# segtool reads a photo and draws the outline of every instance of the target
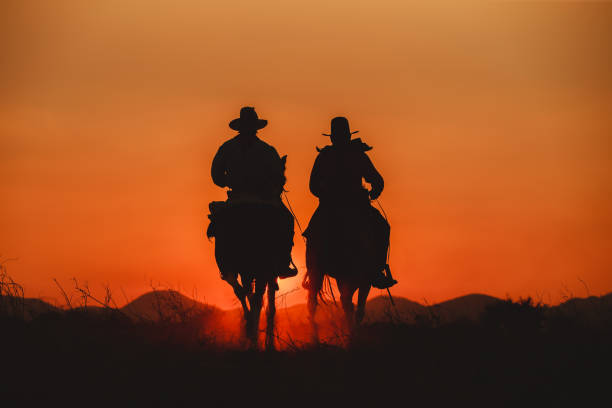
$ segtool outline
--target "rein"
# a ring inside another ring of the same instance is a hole
[[[282,194],[287,204],[288,208],[297,224],[302,238],[305,244],[307,243],[306,239],[303,235],[304,232],[298,219],[293,210],[288,197],[285,190],[283,190]],[[329,276],[324,276],[324,282],[327,282],[328,289],[334,304],[336,304],[336,300]],[[302,282],[303,287],[309,277],[306,273]],[[325,303],[325,299],[323,297],[323,293],[321,293],[320,298],[323,303]]]

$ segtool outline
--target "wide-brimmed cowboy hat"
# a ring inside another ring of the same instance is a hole
[[[254,107],[243,107],[240,111],[240,117],[233,120],[229,123],[229,127],[234,130],[238,131],[247,130],[258,130],[263,128],[268,124],[267,120],[260,119],[255,111]]]
[[[348,120],[344,117],[336,117],[331,120],[331,130],[330,134],[323,133],[324,136],[341,135],[350,135],[360,132],[356,131],[351,132],[350,129]]]

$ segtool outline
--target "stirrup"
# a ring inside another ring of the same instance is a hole
[[[398,283],[397,280],[390,278],[385,277],[381,279],[375,279],[372,283],[371,285],[375,288],[380,289],[387,289],[393,286]]]
[[[381,272],[373,279],[372,286],[379,289],[387,289],[393,286],[399,282],[393,278],[391,274],[390,268],[388,264],[385,264],[384,270],[384,274]]]
[[[378,289],[387,289],[393,286],[398,283],[397,280],[393,279],[387,279],[387,277],[384,281],[380,280],[372,283],[372,286]]]

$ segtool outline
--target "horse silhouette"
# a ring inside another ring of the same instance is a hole
[[[391,276],[387,261],[390,225],[370,203],[382,193],[384,185],[383,178],[376,169],[366,153],[373,148],[359,139],[350,139],[353,133],[346,117],[334,117],[331,122],[331,134],[323,134],[330,137],[332,144],[320,149],[311,172],[309,185],[311,193],[319,198],[319,205],[312,217],[304,234],[307,240],[306,251],[307,274],[303,284],[308,291],[308,308],[314,336],[318,338],[315,314],[325,275],[334,278],[338,287],[341,302],[349,328],[361,322],[364,318],[366,300],[372,285],[381,288],[387,288],[397,283]],[[358,289],[357,312],[351,299]],[[363,186],[363,179],[372,186],[369,191]]]
[[[260,119],[253,107],[246,106],[240,109],[240,116],[229,123],[230,128],[239,132],[237,136],[227,141],[219,148],[212,162],[211,175],[214,183],[222,188],[229,187],[227,202],[213,202],[209,205],[211,222],[207,232],[208,238],[215,236],[215,258],[223,279],[231,285],[242,306],[247,337],[254,346],[258,345],[258,330],[264,294],[267,290],[267,315],[266,348],[274,348],[275,292],[278,288],[277,278],[296,276],[297,270],[289,267],[293,243],[294,223],[292,215],[282,202],[281,196],[285,185],[286,156],[280,157],[275,148],[257,137],[257,132],[268,124],[267,120]]]
[[[267,291],[267,319],[265,343],[266,348],[274,348],[275,293],[278,289],[277,278],[287,270],[287,261],[288,241],[286,227],[287,219],[286,208],[281,205],[275,205],[265,202],[237,202],[229,204],[225,202],[212,202],[210,214],[214,214],[214,233],[208,233],[215,236],[215,259],[222,276],[231,286],[242,307],[245,326],[245,335],[255,347],[258,343],[260,318],[264,296]],[[286,162],[286,156],[282,158],[283,168]]]
[[[326,276],[335,279],[340,296],[341,304],[349,330],[362,322],[365,315],[366,302],[372,285],[372,276],[378,272],[378,264],[374,261],[379,252],[381,243],[365,230],[359,231],[359,226],[350,226],[343,231],[331,231],[326,237],[312,238],[306,237],[306,258],[307,272],[303,285],[308,292],[308,310],[314,338],[318,340],[318,330],[315,320],[316,310]],[[358,291],[356,310],[352,300],[356,291]]]

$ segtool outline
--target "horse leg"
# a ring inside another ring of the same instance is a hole
[[[371,287],[369,283],[365,284],[359,288],[357,305],[356,316],[355,315],[357,325],[361,324],[365,315],[365,308],[368,295]]]
[[[245,317],[246,319],[246,314],[248,313],[248,309],[246,301],[247,290],[238,282],[236,277],[234,274],[233,277],[224,279],[232,286],[234,292],[236,296],[239,300],[242,306]]]
[[[318,304],[318,296],[322,288],[323,282],[323,276],[317,273],[309,273],[308,300],[307,304],[308,308],[309,318],[312,330],[312,338],[313,342],[317,343],[319,342],[318,327],[315,319],[316,311]]]
[[[267,289],[267,317],[266,334],[266,338],[265,345],[267,350],[274,350],[275,346],[274,341],[274,329],[276,308],[275,301],[275,294],[276,290],[275,287],[274,282],[268,284]]]
[[[249,338],[249,334],[251,331],[251,310],[247,304],[248,292],[246,288],[250,288],[253,280],[247,280],[243,277],[241,277],[242,281],[242,286],[236,280],[236,284],[239,286],[238,290],[234,288],[236,295],[240,301],[243,311],[243,331],[242,333],[244,337]]]
[[[354,305],[352,299],[354,293],[356,289],[351,285],[345,281],[337,280],[338,288],[340,294],[340,298],[341,304],[343,308],[346,320],[348,325],[349,331],[352,331],[354,327]]]
[[[263,296],[266,290],[267,282],[256,281],[254,294],[249,295],[250,313],[250,318],[247,325],[247,335],[251,341],[251,345],[257,347],[260,315],[263,304]]]

